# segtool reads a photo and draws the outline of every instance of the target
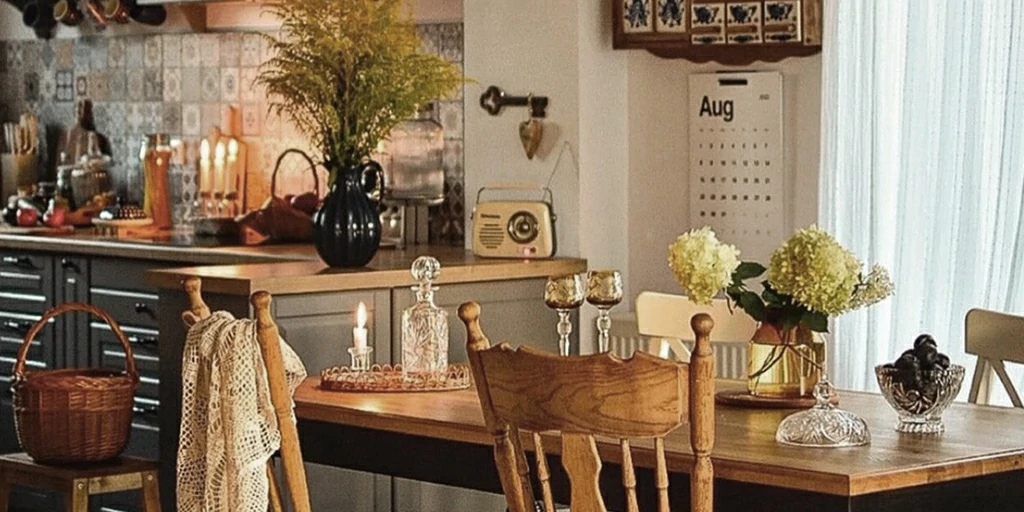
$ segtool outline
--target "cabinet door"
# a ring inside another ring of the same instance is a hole
[[[79,312],[60,315],[56,325],[56,339],[61,341],[56,348],[57,366],[84,368],[90,366],[89,353],[89,327],[90,315]],[[57,304],[72,302],[89,303],[89,262],[86,258],[66,256],[55,259],[54,271],[55,275],[55,295]]]
[[[275,320],[282,336],[301,358],[310,376],[317,376],[324,368],[351,364],[347,350],[352,346],[356,312],[359,302],[364,302],[368,313],[369,344],[374,347],[374,361],[382,364],[391,362],[390,291],[386,290],[363,291],[275,297],[273,304]],[[390,477],[306,463],[312,510],[334,510],[350,512],[371,512],[390,511]]]

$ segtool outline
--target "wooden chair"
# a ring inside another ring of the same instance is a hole
[[[280,455],[282,463],[282,471],[289,501],[293,512],[311,512],[309,493],[292,406],[292,401],[287,382],[279,339],[279,332],[270,312],[271,296],[267,291],[257,291],[249,298],[254,310],[258,340],[266,369],[271,401],[275,411],[281,435]],[[182,314],[183,320],[190,326],[211,315],[210,310],[201,297],[201,280],[197,277],[189,277],[182,283],[189,300],[190,309]],[[285,511],[285,501],[276,478],[272,458],[266,466],[270,483],[270,509],[275,512]]]
[[[78,466],[57,466],[37,464],[25,452],[0,456],[0,512],[8,512],[11,487],[15,485],[52,491],[63,494],[65,509],[70,512],[89,512],[89,496],[139,489],[141,493],[141,504],[143,512],[161,512],[156,462],[126,457],[122,457],[109,461]]]
[[[638,332],[643,336],[650,338],[647,351],[664,358],[674,356],[677,361],[689,361],[690,353],[683,341],[694,342],[694,335],[686,320],[699,313],[705,313],[716,319],[716,339],[725,342],[748,342],[757,327],[756,321],[744,314],[734,314],[729,308],[727,301],[723,299],[714,299],[711,306],[698,306],[684,296],[645,291],[638,295],[635,305]]]
[[[1024,364],[1024,317],[981,309],[972,309],[967,314],[965,320],[965,338],[966,352],[978,357],[968,398],[970,403],[977,403],[981,389],[986,381],[990,370],[995,372],[1006,391],[1014,407],[1024,408],[1024,404],[1006,371],[1004,361]]]
[[[627,512],[638,512],[638,505],[630,439],[654,438],[655,482],[659,512],[669,512],[668,476],[663,437],[678,427],[689,413],[690,439],[695,459],[690,476],[691,511],[712,512],[713,472],[710,455],[714,439],[714,366],[709,337],[714,321],[706,314],[697,314],[690,322],[697,339],[689,365],[639,352],[626,361],[610,354],[563,357],[526,347],[515,349],[504,343],[491,347],[479,324],[480,306],[472,301],[459,307],[459,315],[467,329],[467,351],[487,428],[493,436],[496,464],[510,512],[534,512],[534,495],[520,433],[530,432],[537,457],[537,474],[546,512],[555,511],[550,482],[550,473],[539,432],[560,431],[562,443],[561,457],[571,484],[571,507],[573,512],[606,512],[597,482],[601,464],[593,435],[620,439]]]

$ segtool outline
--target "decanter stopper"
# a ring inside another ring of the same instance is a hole
[[[414,261],[411,268],[411,275],[420,284],[412,289],[416,292],[416,302],[402,313],[402,366],[406,373],[443,373],[447,370],[449,341],[447,312],[435,304],[433,295],[435,290],[432,283],[440,276],[440,264],[437,259],[429,256],[421,256]]]

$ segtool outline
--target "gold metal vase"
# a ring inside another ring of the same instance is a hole
[[[825,363],[825,341],[821,334],[801,327],[784,330],[773,324],[764,322],[760,324],[748,345],[748,392],[753,395],[770,398],[795,398],[812,396],[814,388],[818,381]]]

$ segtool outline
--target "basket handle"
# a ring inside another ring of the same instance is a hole
[[[37,335],[46,325],[52,319],[62,314],[76,311],[85,312],[104,320],[111,329],[124,349],[126,357],[126,373],[131,376],[134,381],[138,381],[138,375],[131,345],[117,322],[106,312],[91,304],[71,302],[63,304],[46,311],[36,323],[29,329],[19,350],[13,370],[13,376],[16,382],[24,379],[24,371],[27,355],[33,341]]]
[[[316,165],[308,154],[297,148],[290,148],[282,152],[276,162],[271,178],[270,191],[271,195],[276,197],[276,183],[277,175],[282,163],[286,156],[291,153],[296,153],[306,160],[310,167],[310,171],[314,178],[314,192],[319,199],[320,195],[319,177],[316,171]]]

